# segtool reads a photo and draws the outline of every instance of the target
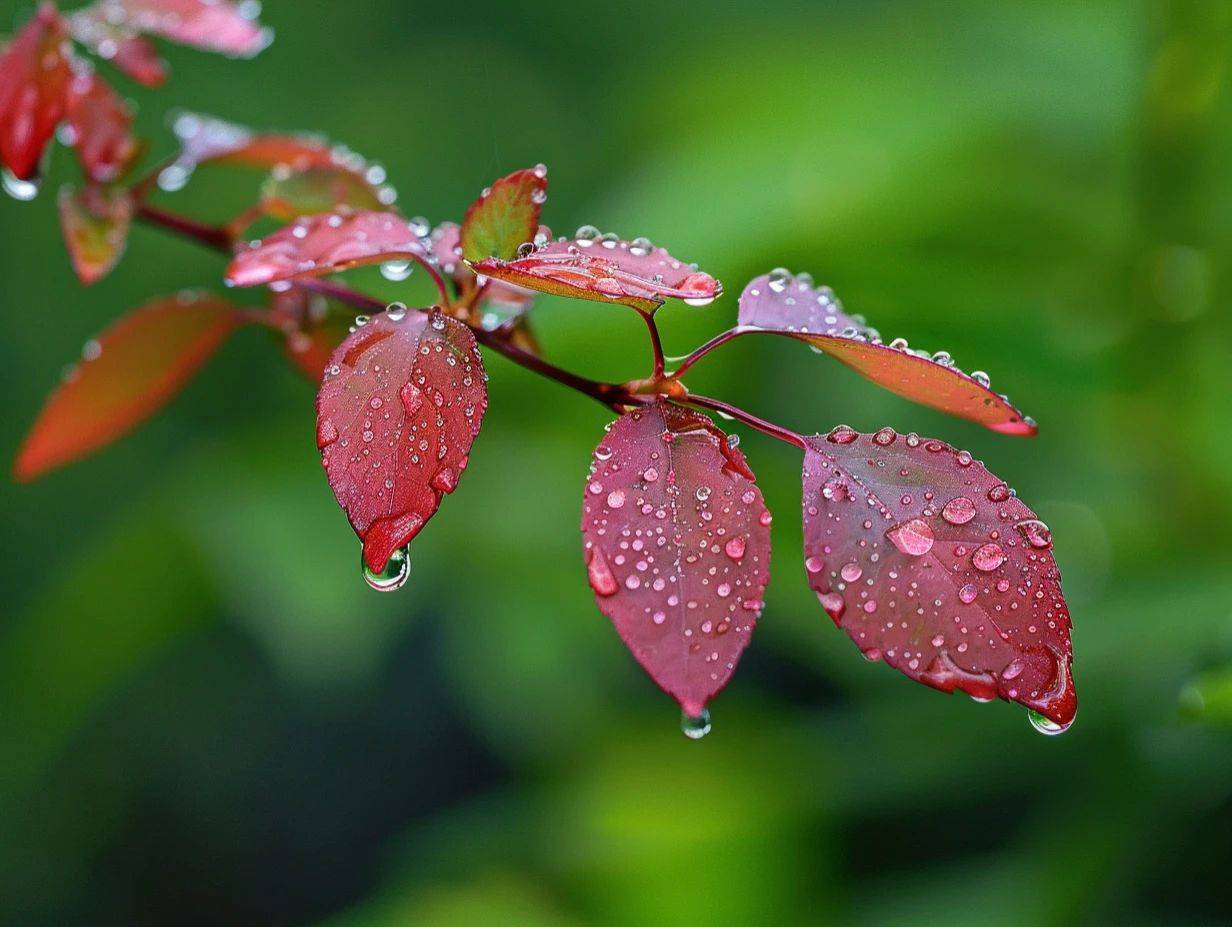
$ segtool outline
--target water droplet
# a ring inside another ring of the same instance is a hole
[[[384,262],[380,265],[380,273],[387,280],[394,282],[400,282],[409,278],[413,270],[413,265],[411,261],[398,259]]]
[[[378,591],[386,592],[395,590],[404,585],[409,575],[410,568],[409,551],[409,546],[394,551],[384,566],[380,571],[374,571],[369,568],[361,553],[361,566],[364,579],[370,587]]]
[[[724,548],[725,552],[730,559],[738,561],[744,557],[746,550],[746,542],[743,537],[737,536],[728,540]]]
[[[14,199],[21,201],[32,201],[38,194],[41,187],[41,180],[36,177],[29,180],[22,180],[10,172],[6,167],[0,170],[0,184],[3,188],[4,192]]]
[[[1037,519],[1030,519],[1017,523],[1016,527],[1032,547],[1039,549],[1047,549],[1052,547],[1052,535],[1050,529],[1044,522]]]
[[[960,588],[958,594],[960,601],[965,604],[969,604],[974,601],[978,594],[978,587],[973,583],[967,583]]]
[[[588,580],[592,588],[597,595],[607,597],[615,594],[618,589],[618,584],[601,550],[595,546],[588,559],[587,566]]]
[[[922,519],[913,519],[907,522],[893,527],[886,532],[886,536],[900,552],[909,556],[917,557],[925,555],[932,549],[935,538],[931,527]]]
[[[1002,548],[997,543],[989,543],[978,548],[972,555],[972,562],[975,568],[983,572],[990,572],[1001,566],[1007,558]]]
[[[853,561],[846,564],[841,568],[840,573],[843,580],[847,582],[856,582],[862,577],[862,568],[855,562]]]
[[[769,275],[768,284],[772,291],[776,293],[781,293],[785,291],[792,279],[791,273],[785,268],[780,267],[772,270]]]
[[[400,322],[406,317],[408,310],[406,304],[399,302],[395,302],[388,305],[386,309],[386,317],[391,321],[396,322]]]
[[[712,726],[709,710],[704,708],[699,715],[691,716],[682,711],[680,724],[682,733],[691,740],[699,740],[709,734]]]
[[[946,503],[942,510],[942,517],[948,522],[955,525],[962,525],[971,521],[976,516],[976,508],[974,502],[967,497],[959,496]]]
[[[888,446],[895,441],[897,434],[893,428],[885,427],[875,433],[873,441],[880,446]]]
[[[842,445],[853,442],[858,436],[858,432],[849,426],[845,425],[838,425],[829,432],[826,437],[829,442]]]
[[[1073,725],[1073,719],[1064,724],[1059,723],[1052,720],[1032,709],[1028,709],[1028,716],[1030,723],[1034,729],[1043,734],[1050,736],[1054,736],[1065,732]]]

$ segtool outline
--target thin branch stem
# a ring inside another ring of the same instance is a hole
[[[230,254],[233,244],[233,238],[226,229],[202,223],[144,203],[136,209],[136,217],[152,224],[192,239],[204,245]]]
[[[440,306],[449,307],[452,303],[451,296],[443,278],[437,269],[426,259],[417,255],[409,255],[417,264],[423,268],[433,283],[440,297]]]
[[[664,354],[660,334],[653,313],[642,312],[641,314],[647,326],[653,353],[653,368],[652,379],[657,381],[664,376],[665,366]]]
[[[749,329],[734,327],[718,334],[697,348],[684,358],[670,374],[671,378],[679,378],[698,361],[720,346],[744,334],[748,333]]]
[[[715,399],[695,394],[689,394],[674,401],[687,404],[717,412],[747,425],[770,436],[801,449],[806,449],[807,445],[803,436],[786,428],[760,418],[740,408]]]

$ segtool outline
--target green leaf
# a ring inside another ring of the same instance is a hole
[[[518,171],[494,182],[467,210],[461,229],[461,242],[464,258],[469,261],[478,261],[490,257],[506,260],[515,259],[520,245],[533,240],[538,229],[541,207],[546,198],[546,169],[541,166]]]

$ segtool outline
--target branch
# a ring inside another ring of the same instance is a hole
[[[680,377],[698,361],[720,346],[734,339],[755,329],[737,326],[720,333],[712,338],[683,358],[679,364],[669,375],[673,379]]]
[[[641,314],[647,326],[653,353],[653,365],[652,380],[656,381],[664,377],[665,363],[663,349],[660,334],[653,313],[646,313]]]
[[[802,449],[806,449],[805,439],[798,433],[760,418],[737,407],[715,399],[695,394],[689,394],[674,400],[680,403],[687,404],[717,412],[721,415],[744,423],[765,434]]]

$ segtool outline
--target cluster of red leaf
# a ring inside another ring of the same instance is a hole
[[[460,481],[489,401],[480,344],[599,400],[619,415],[595,450],[582,495],[584,570],[597,602],[644,670],[681,705],[691,736],[708,730],[706,704],[729,680],[760,616],[770,575],[771,517],[746,458],[708,413],[717,409],[803,451],[804,568],[823,609],[866,655],[936,689],[1022,703],[1042,730],[1064,730],[1076,714],[1068,615],[1047,525],[968,453],[914,434],[860,434],[845,426],[807,437],[689,391],[682,379],[692,365],[736,338],[765,333],[802,341],[900,396],[1010,435],[1032,435],[1037,429],[980,371],[964,373],[947,354],[913,350],[900,339],[889,342],[807,275],[777,269],[750,282],[739,297],[737,323],[665,371],[655,315],[669,299],[700,307],[723,295],[719,280],[643,238],[625,240],[588,225],[557,239],[539,221],[548,183],[543,165],[511,173],[484,190],[456,225],[403,216],[380,169],[319,138],[260,133],[188,114],[176,123],[182,151],[159,173],[164,189],[175,190],[203,163],[232,163],[270,171],[254,204],[224,228],[202,226],[147,205],[148,183],[125,189],[98,182],[61,197],[61,210],[82,279],[97,277],[118,257],[117,236],[135,214],[229,252],[228,285],[268,288],[267,309],[241,309],[219,298],[195,294],[155,301],[118,321],[98,338],[48,401],[17,457],[17,478],[30,479],[114,440],[165,403],[239,325],[256,324],[275,332],[293,365],[318,384],[316,438],[330,487],[362,544],[362,568],[375,589],[397,588],[409,570],[409,545]],[[559,369],[540,356],[527,320],[536,292],[634,307],[649,327],[654,365],[649,378],[603,384]],[[25,116],[19,131],[6,123],[5,163],[16,176],[28,176],[52,128],[66,114],[85,165],[122,162],[127,147],[97,82],[79,92],[93,101],[75,118],[72,97],[39,70],[16,82],[6,69],[0,104]],[[96,9],[125,11],[91,19],[90,44],[107,43],[135,74],[152,74],[140,32],[242,52],[260,43],[256,26],[227,15],[228,4],[162,0],[103,0]],[[394,280],[418,264],[438,288],[430,306],[385,305],[326,277],[364,264],[380,264]],[[46,7],[6,53],[5,61],[59,60],[62,22]],[[263,216],[289,223],[256,241],[239,241],[250,225]]]

